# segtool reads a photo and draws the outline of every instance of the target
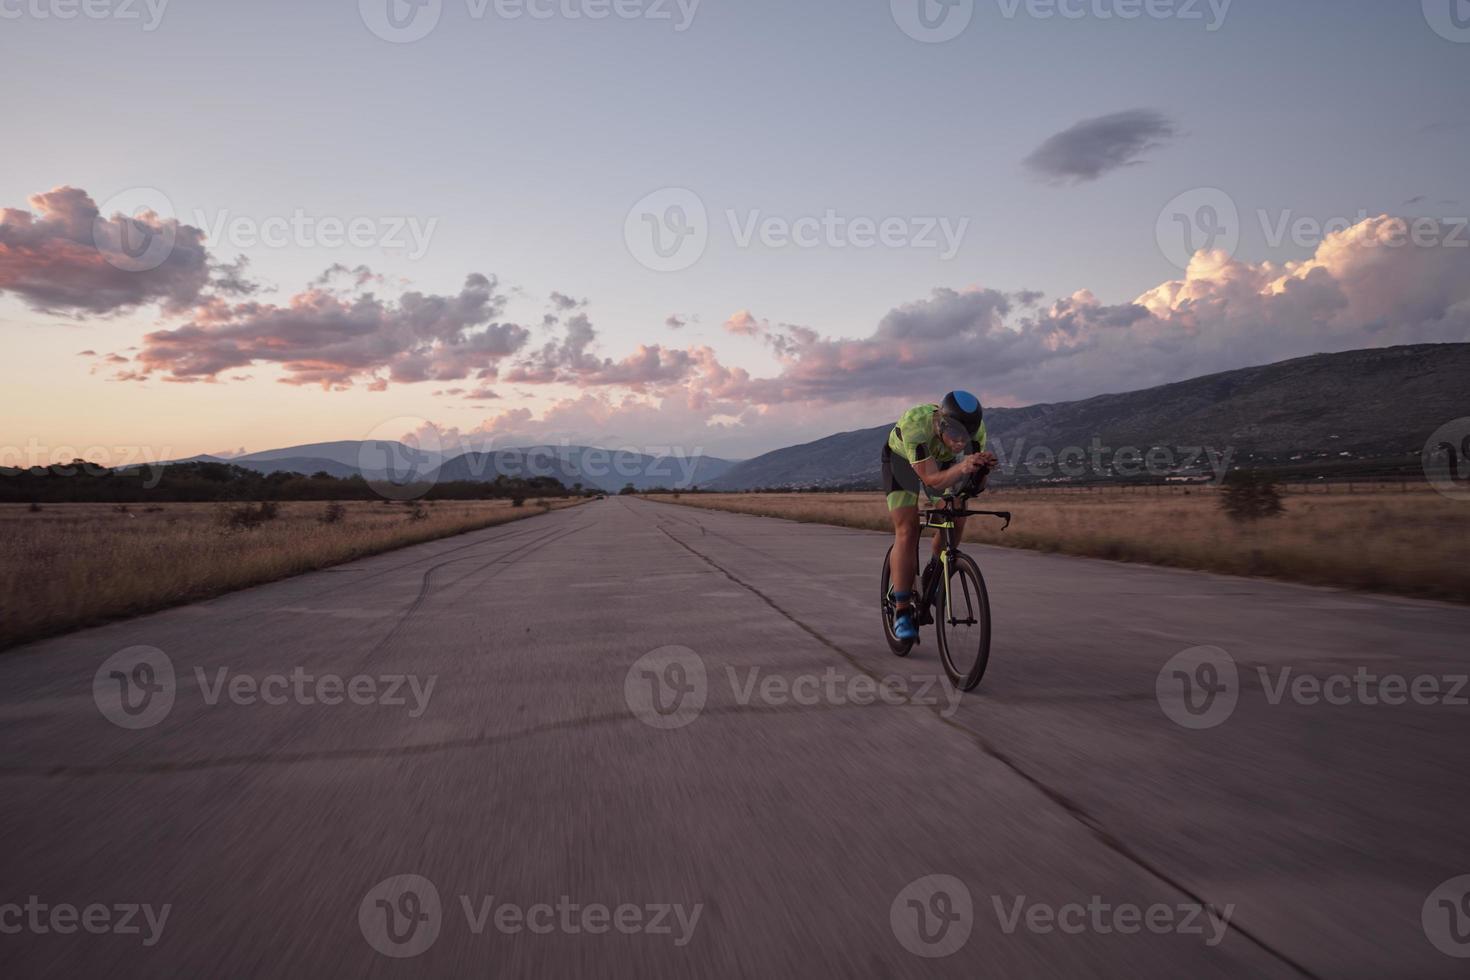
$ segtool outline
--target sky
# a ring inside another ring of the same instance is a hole
[[[414,433],[477,446],[557,442],[741,457],[888,420],[955,387],[975,391],[988,406],[1065,401],[1322,351],[1470,339],[1470,1],[1452,0],[344,0],[234,3],[200,0],[0,0],[0,89],[6,93],[0,173],[0,464],[86,456],[115,463]]]

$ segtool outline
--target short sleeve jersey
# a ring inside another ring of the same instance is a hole
[[[940,409],[936,404],[914,406],[903,414],[887,440],[892,451],[912,463],[931,458],[942,464],[952,462],[956,457],[938,436],[935,431],[934,418]],[[972,436],[972,451],[984,451],[988,439],[983,420]]]

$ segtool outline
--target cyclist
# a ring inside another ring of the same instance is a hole
[[[902,414],[882,449],[882,479],[895,532],[894,546],[890,554],[890,578],[895,604],[894,634],[903,641],[917,637],[914,604],[914,580],[917,572],[918,490],[932,497],[934,492],[961,489],[970,494],[982,492],[991,469],[996,465],[996,457],[985,450],[987,439],[980,400],[966,391],[952,391],[938,404],[919,405]],[[956,521],[956,534],[963,535],[964,517]],[[937,557],[942,541],[936,536],[933,552]]]

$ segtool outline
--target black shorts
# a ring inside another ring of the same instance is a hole
[[[917,506],[920,492],[932,499],[935,495],[924,485],[908,460],[892,451],[891,446],[885,441],[881,456],[881,484],[890,511],[904,507]],[[941,471],[948,469],[955,461],[938,464]]]

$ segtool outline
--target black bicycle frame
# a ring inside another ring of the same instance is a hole
[[[935,576],[923,586],[920,598],[923,608],[932,608],[941,581],[948,590],[950,580],[949,567],[958,551],[957,531],[957,518],[973,516],[993,516],[1004,520],[1003,530],[1007,529],[1011,521],[1011,513],[1003,511],[972,511],[965,508],[963,500],[957,505],[951,497],[942,506],[925,511],[921,516],[921,527],[935,528],[942,535],[943,543],[939,556],[940,566]],[[947,594],[945,608],[951,619],[951,625],[958,625],[959,621],[954,619],[952,613],[953,607]],[[915,567],[919,567],[918,562],[922,535],[916,540]]]

